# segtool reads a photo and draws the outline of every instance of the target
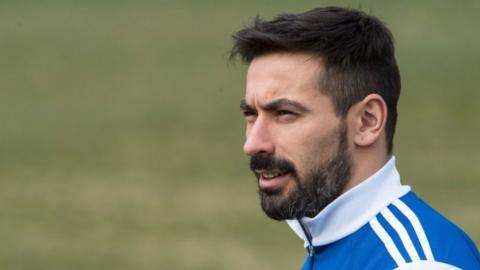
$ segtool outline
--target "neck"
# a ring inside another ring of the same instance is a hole
[[[291,227],[305,242],[305,247],[310,246],[319,246],[328,244],[340,239],[354,232],[366,224],[377,214],[388,205],[410,191],[410,187],[401,185],[400,180],[400,176],[395,167],[395,160],[392,156],[389,161],[377,171],[359,184],[341,195],[332,202],[313,218],[305,217],[298,220],[286,220]]]
[[[389,160],[391,156],[384,151],[373,151],[373,149],[357,149],[352,156],[353,160],[353,165],[351,178],[343,191],[343,193],[358,185],[385,165],[385,163]]]

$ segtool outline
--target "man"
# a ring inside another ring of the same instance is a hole
[[[477,248],[464,232],[417,197],[408,186],[401,185],[392,151],[397,112],[396,107],[400,92],[400,77],[394,54],[393,39],[389,30],[376,18],[359,11],[335,7],[313,9],[305,13],[280,15],[271,21],[256,19],[253,25],[234,34],[233,57],[238,55],[249,64],[245,96],[240,105],[246,120],[246,140],[243,151],[251,157],[250,167],[257,177],[262,208],[269,217],[278,220],[286,220],[288,224],[305,242],[308,253],[303,269],[480,269],[480,258]]]

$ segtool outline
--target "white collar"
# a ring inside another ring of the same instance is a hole
[[[318,246],[325,245],[345,237],[349,235],[357,230],[367,223],[385,207],[395,200],[404,195],[410,191],[410,187],[401,185],[400,180],[400,176],[395,166],[395,157],[392,156],[388,162],[379,170],[356,186],[344,193],[328,205],[316,216],[312,218],[304,217],[300,219],[312,236],[312,246]],[[305,248],[310,244],[298,220],[294,219],[292,220],[287,220],[288,225],[292,228],[297,235],[305,241]]]

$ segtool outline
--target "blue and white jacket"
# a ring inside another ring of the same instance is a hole
[[[299,220],[287,220],[288,224],[305,243],[308,254],[302,270],[336,269],[370,269],[374,270],[393,269],[409,269],[413,270],[436,269],[440,270],[461,269],[469,270],[480,269],[480,257],[479,252],[472,241],[463,231],[440,214],[419,198],[411,191],[409,186],[400,185],[400,176],[395,166],[395,160],[393,156],[381,169],[360,184],[343,194],[331,203],[314,218],[303,218]]]

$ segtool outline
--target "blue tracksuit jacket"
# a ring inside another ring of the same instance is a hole
[[[287,220],[288,224],[305,242],[308,254],[302,270],[349,269],[381,270],[386,269],[403,269],[420,270],[427,269],[444,270],[451,269],[480,270],[480,255],[472,240],[459,228],[440,214],[414,194],[409,187],[400,184],[400,177],[395,167],[395,160],[393,156],[379,171],[355,187],[343,194],[324,209],[315,218],[303,218],[299,220]]]

